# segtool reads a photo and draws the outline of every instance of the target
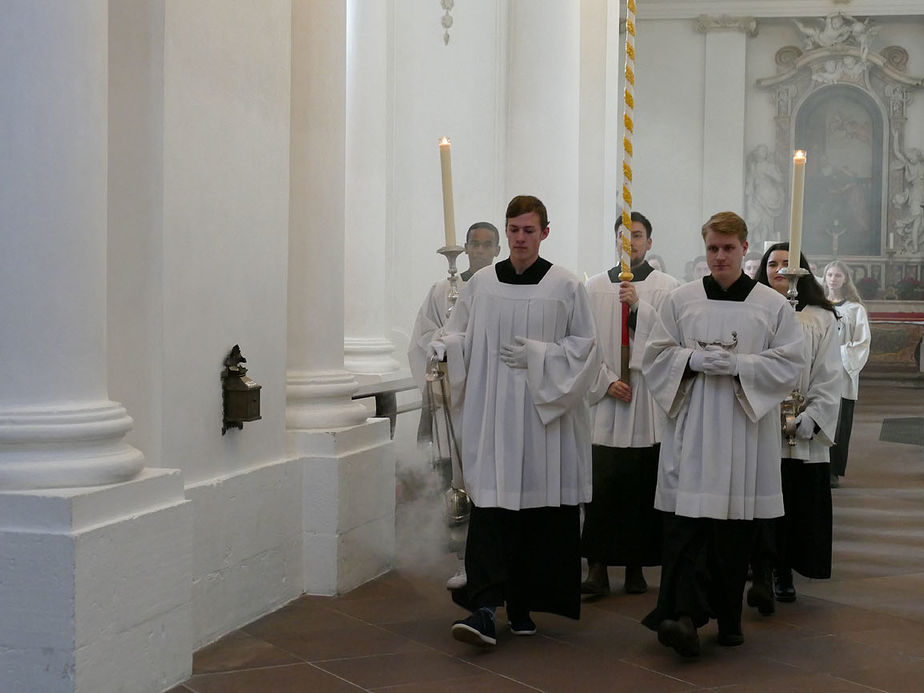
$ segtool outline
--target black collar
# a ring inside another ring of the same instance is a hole
[[[711,300],[742,301],[746,300],[749,294],[757,282],[742,271],[738,279],[725,290],[721,287],[715,279],[710,275],[703,277],[703,285],[707,298]]]
[[[641,281],[645,280],[655,269],[649,265],[647,261],[643,261],[642,263],[632,268],[633,277],[632,282]],[[619,283],[620,281],[618,277],[621,271],[621,266],[617,266],[610,269],[607,273],[612,283]]]
[[[553,264],[540,257],[521,274],[517,274],[508,256],[508,258],[495,264],[496,276],[501,283],[524,285],[533,285],[539,283]]]

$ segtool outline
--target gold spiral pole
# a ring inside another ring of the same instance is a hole
[[[620,281],[631,281],[633,277],[630,266],[631,211],[632,207],[631,185],[632,181],[632,137],[634,129],[635,46],[636,34],[636,0],[626,0],[626,32],[624,66],[625,77],[623,107],[623,123],[624,129],[623,140],[622,179],[622,224],[620,238],[620,257],[621,271],[619,277]]]

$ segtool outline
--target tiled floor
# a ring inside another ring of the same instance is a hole
[[[835,573],[832,581],[797,580],[798,601],[778,605],[776,615],[761,618],[752,608],[744,615],[745,645],[726,649],[714,643],[715,624],[702,629],[703,650],[698,660],[683,660],[657,643],[656,636],[638,623],[656,600],[656,589],[638,597],[618,593],[585,605],[579,622],[537,613],[538,634],[530,639],[513,636],[505,629],[502,610],[498,614],[498,646],[492,650],[480,650],[451,639],[448,625],[465,614],[452,604],[443,585],[454,564],[449,555],[424,570],[425,561],[405,561],[397,570],[339,598],[304,597],[196,653],[192,678],[169,693],[266,693],[362,691],[416,692],[599,691],[824,691],[828,693],[871,691],[924,691],[924,447],[879,440],[883,418],[920,417],[924,411],[924,390],[864,383],[857,409],[848,476],[835,493]],[[610,568],[611,583],[621,584],[621,569]],[[647,570],[650,584],[657,585],[657,570]]]

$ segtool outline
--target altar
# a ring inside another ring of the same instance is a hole
[[[877,373],[915,374],[924,372],[921,365],[922,340],[924,340],[924,301],[880,300],[871,300],[866,302],[870,325],[871,335],[870,357],[864,372]]]

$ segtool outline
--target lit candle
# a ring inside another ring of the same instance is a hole
[[[450,140],[446,137],[442,137],[439,144],[441,165],[443,205],[445,240],[446,246],[456,246],[454,220],[454,212],[452,192],[451,160],[450,155],[451,145]]]
[[[799,268],[802,238],[803,203],[806,154],[801,150],[796,150],[793,159],[792,194],[791,221],[789,247],[790,266]]]

